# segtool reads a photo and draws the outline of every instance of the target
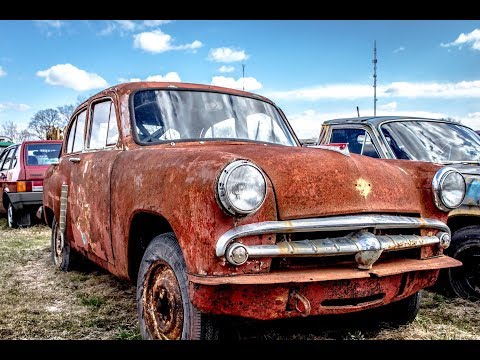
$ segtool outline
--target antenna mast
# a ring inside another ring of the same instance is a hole
[[[374,57],[372,61],[372,62],[374,66],[374,76],[373,74],[374,82],[374,86],[373,84],[374,92],[374,116],[376,116],[376,106],[377,100],[376,93],[377,75],[376,71],[377,69],[377,56],[376,39],[374,42]]]
[[[242,64],[242,91],[244,91],[244,87],[245,71],[245,64]]]

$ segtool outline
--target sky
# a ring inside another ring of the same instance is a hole
[[[480,130],[480,20],[222,20],[0,20],[0,125],[12,120],[19,129],[25,129],[36,111],[76,103],[108,87],[122,82],[144,80],[171,81],[210,84],[247,90],[270,98],[282,109],[300,138],[318,137],[322,121],[329,119],[357,116],[357,105],[361,116],[373,115],[373,46],[377,42],[377,115],[400,115],[455,119],[468,126]]]

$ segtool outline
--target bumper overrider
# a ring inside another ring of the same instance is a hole
[[[356,258],[357,268],[346,262],[314,268],[274,270],[265,273],[205,276],[188,273],[191,301],[199,310],[213,314],[236,315],[240,313],[245,317],[264,320],[303,316],[354,312],[380,306],[403,299],[424,288],[431,286],[436,282],[440,269],[459,266],[462,262],[436,252],[429,256],[418,259],[395,257],[374,264],[383,252],[425,247],[447,248],[450,242],[450,231],[446,224],[437,220],[402,216],[378,215],[350,215],[285,221],[269,221],[239,226],[224,233],[216,242],[216,256],[225,259],[230,264],[239,266],[250,258],[287,257],[320,257],[352,254]],[[318,233],[314,240],[284,241],[269,245],[247,245],[240,242],[242,237],[266,234],[285,234],[299,232]],[[406,231],[407,235],[397,235],[402,229],[427,229],[429,236],[411,235],[412,231]],[[351,231],[348,235],[334,238],[321,237],[322,232]],[[395,229],[395,235],[376,235],[376,229],[386,234],[388,229]]]
[[[401,216],[381,215],[349,215],[324,218],[303,219],[284,221],[269,221],[239,226],[224,233],[216,243],[216,256],[225,258],[232,265],[242,265],[250,258],[281,257],[316,257],[342,255],[354,255],[359,269],[366,270],[370,269],[383,252],[403,250],[436,244],[443,248],[447,248],[450,243],[451,235],[448,226],[440,220]],[[310,240],[292,241],[285,241],[269,245],[246,245],[236,241],[243,237],[255,235],[306,232],[329,232],[346,230],[352,232],[346,236],[331,238],[319,238]],[[407,235],[375,235],[372,231],[388,229],[423,229],[438,230],[435,236]]]

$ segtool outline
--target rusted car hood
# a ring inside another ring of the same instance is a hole
[[[349,157],[334,151],[321,149],[254,144],[242,145],[233,143],[211,144],[206,143],[202,145],[203,151],[218,155],[226,160],[249,159],[262,168],[272,183],[277,201],[279,219],[290,219],[364,212],[385,213],[404,213],[417,214],[422,213],[416,175],[410,170],[417,168],[411,166],[404,169],[399,166],[403,162],[379,160],[353,154]]]

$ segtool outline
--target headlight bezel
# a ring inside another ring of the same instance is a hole
[[[263,170],[249,160],[234,160],[225,166],[220,173],[217,179],[216,186],[216,197],[221,208],[230,215],[239,216],[246,216],[254,213],[259,210],[265,201],[267,192],[267,181]],[[243,166],[249,166],[256,170],[261,175],[264,184],[263,199],[256,207],[249,210],[246,210],[239,208],[232,203],[227,193],[227,184],[230,177],[234,170],[235,170]]]
[[[462,204],[466,194],[466,184],[465,177],[457,170],[451,167],[443,167],[436,173],[432,180],[432,187],[434,195],[435,204],[439,209],[447,212],[457,208]],[[456,173],[460,175],[463,180],[463,196],[461,200],[457,206],[452,207],[446,204],[442,195],[444,182],[451,173]]]

